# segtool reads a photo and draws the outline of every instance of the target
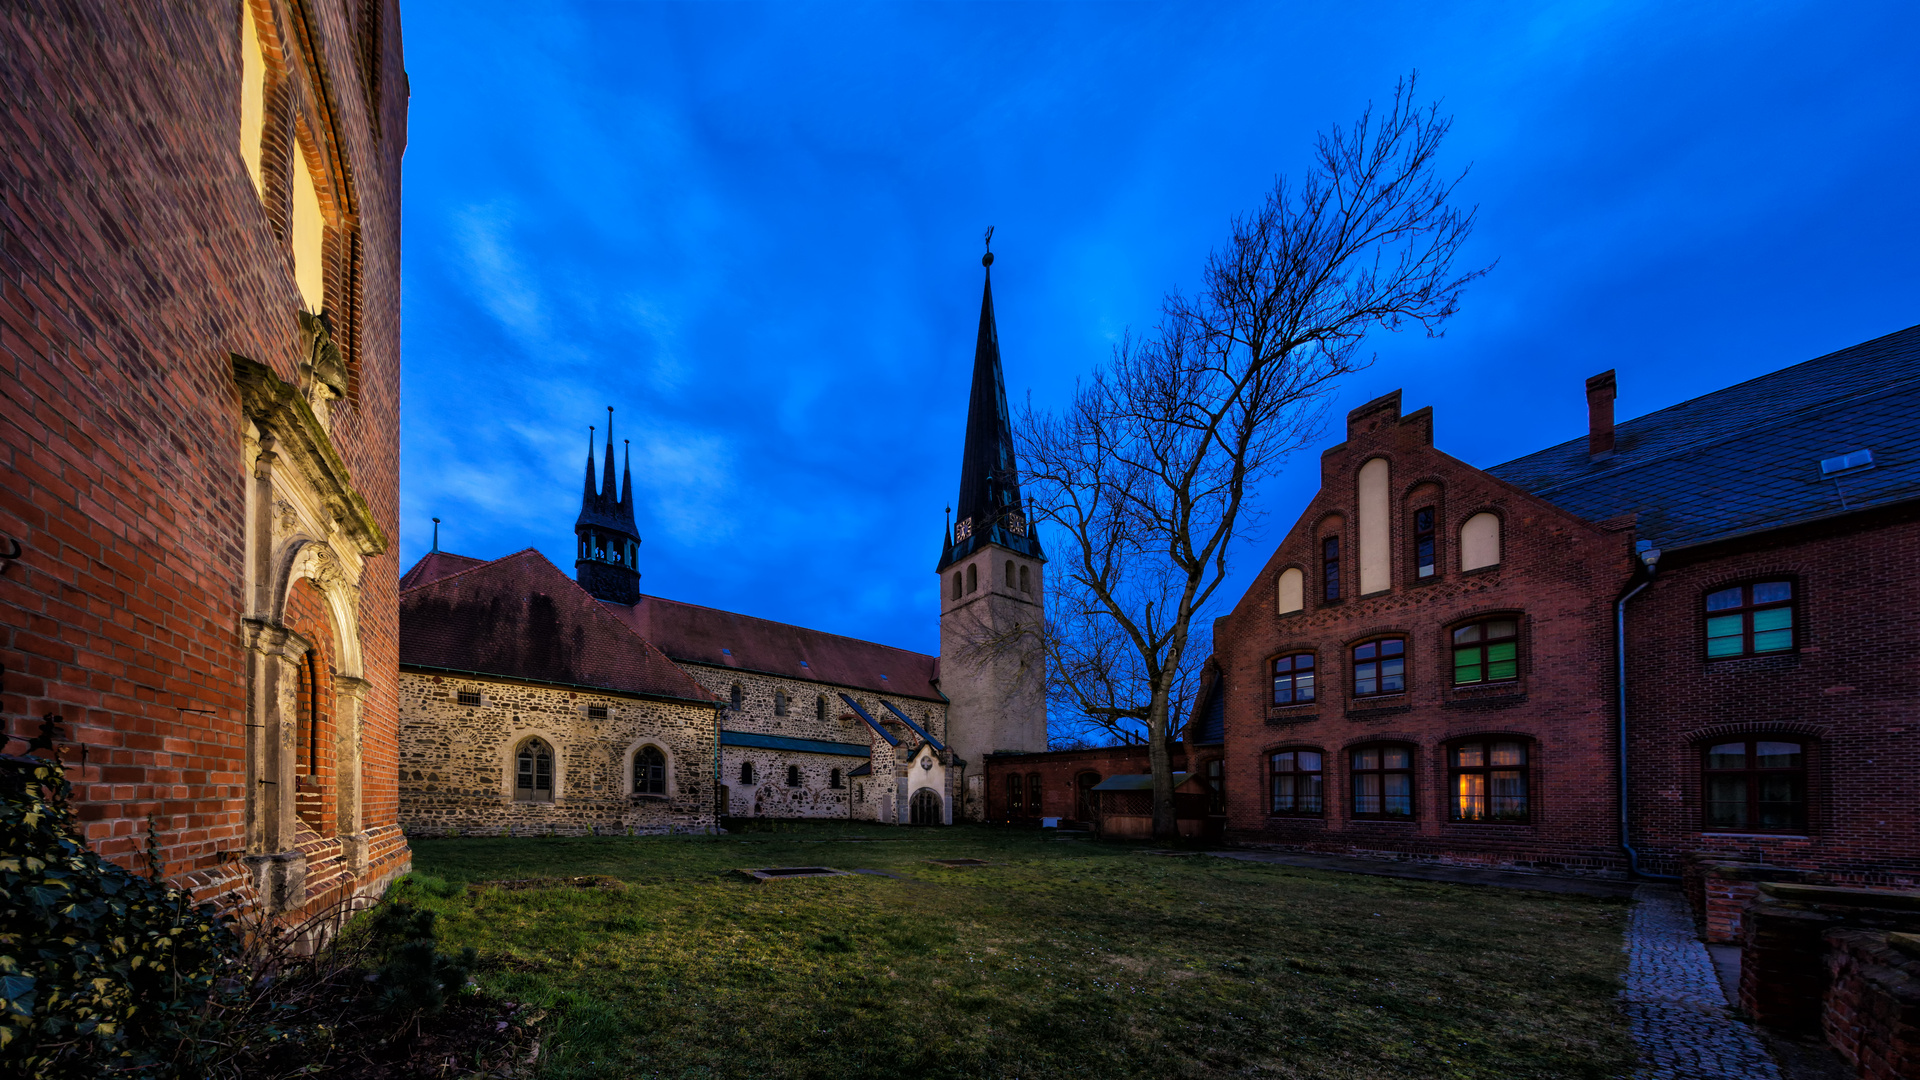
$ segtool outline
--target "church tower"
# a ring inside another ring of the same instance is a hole
[[[575,527],[577,540],[576,579],[585,590],[600,600],[629,605],[639,600],[638,550],[641,542],[635,523],[631,479],[630,448],[618,496],[615,491],[616,474],[612,432],[612,410],[609,406],[609,437],[605,452],[604,482],[597,492],[594,477],[594,435],[591,427],[582,505]]]
[[[955,517],[945,534],[939,564],[941,607],[940,690],[949,698],[948,737],[955,754],[967,764],[963,811],[969,819],[984,815],[984,754],[1000,751],[1045,751],[1047,743],[1042,630],[1044,556],[1038,539],[1023,509],[1003,378],[991,288],[991,252],[981,260],[987,269],[979,323]]]

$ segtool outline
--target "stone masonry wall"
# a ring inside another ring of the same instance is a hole
[[[466,679],[402,672],[400,702],[400,820],[409,835],[464,835],[706,832],[716,826],[714,777],[715,721],[712,706],[649,700],[501,681]],[[518,802],[513,798],[513,759],[520,745],[533,736],[548,742],[556,760],[552,802]],[[643,745],[659,747],[667,759],[667,797],[633,796],[632,762]],[[481,694],[479,706],[458,703],[460,690]],[[589,718],[590,707],[605,707],[606,719]]]

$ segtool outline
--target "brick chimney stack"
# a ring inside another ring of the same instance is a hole
[[[1586,390],[1589,412],[1589,451],[1591,460],[1598,460],[1612,454],[1615,448],[1614,425],[1614,402],[1616,394],[1615,370],[1611,369],[1586,380]]]

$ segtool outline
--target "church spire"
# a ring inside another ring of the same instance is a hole
[[[617,477],[612,427],[612,410],[609,406],[609,437],[604,456],[604,481],[596,488],[594,476],[595,443],[591,426],[582,504],[575,526],[577,542],[576,576],[581,585],[598,599],[631,605],[639,599],[637,557],[641,540],[635,520],[631,473],[630,447],[624,477]]]
[[[1027,555],[1043,557],[1023,512],[1009,413],[1006,398],[991,285],[991,266],[995,258],[989,249],[983,256],[984,281],[962,458],[956,523],[944,541],[941,568],[990,542]]]

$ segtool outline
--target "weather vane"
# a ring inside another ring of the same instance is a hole
[[[990,248],[993,235],[995,230],[990,226],[986,231],[984,235],[984,243],[987,249],[983,257],[982,262],[983,266],[991,266],[994,258]]]

